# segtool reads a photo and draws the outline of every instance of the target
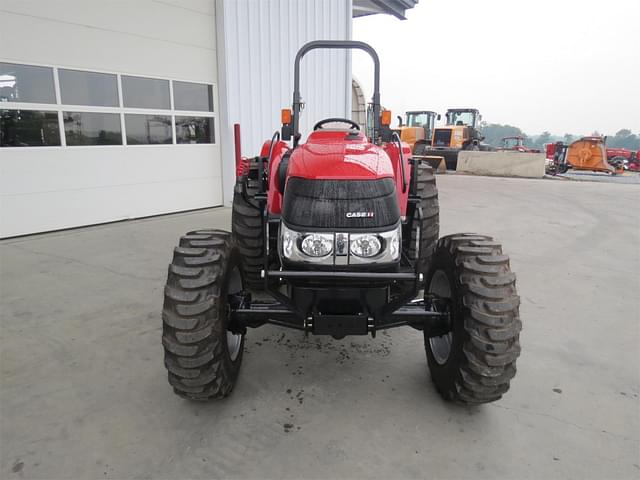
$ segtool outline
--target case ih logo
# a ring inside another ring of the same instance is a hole
[[[347,218],[370,218],[374,217],[374,212],[347,212],[346,215]]]

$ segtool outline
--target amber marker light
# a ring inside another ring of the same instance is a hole
[[[385,126],[389,126],[391,124],[392,112],[389,110],[383,110],[381,113],[381,124]]]
[[[281,112],[281,123],[284,124],[290,124],[291,122],[292,117],[292,113],[290,109],[282,109]]]

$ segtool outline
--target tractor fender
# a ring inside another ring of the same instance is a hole
[[[289,150],[282,156],[277,167],[277,173],[275,179],[275,186],[278,191],[282,194],[284,194],[288,169],[289,160],[291,155],[291,151]]]
[[[268,170],[267,201],[267,206],[270,213],[278,214],[281,212],[282,200],[282,196],[284,189],[284,185],[282,185],[282,191],[277,187],[278,183],[277,177],[280,163],[283,157],[289,150],[289,146],[285,142],[280,140],[275,143],[272,150],[270,140],[264,142],[259,155],[264,159],[268,156],[271,148],[271,159],[269,159]]]
[[[402,146],[402,157],[404,161],[404,168],[407,187],[405,193],[403,190],[402,169],[400,163],[400,151],[396,142],[384,144],[382,148],[388,156],[392,164],[394,173],[398,202],[402,216],[406,216],[408,199],[411,181],[413,173],[410,160],[412,157],[411,147],[405,142],[401,142]]]

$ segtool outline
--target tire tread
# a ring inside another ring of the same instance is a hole
[[[162,342],[165,354],[165,366],[168,372],[168,379],[176,394],[193,400],[207,400],[227,396],[232,390],[237,374],[233,372],[225,361],[226,349],[226,327],[221,315],[224,272],[234,246],[231,234],[217,230],[200,230],[184,235],[175,249],[173,259],[169,267],[162,314],[163,322]]]
[[[460,295],[464,337],[461,360],[458,365],[452,389],[449,383],[436,379],[432,370],[432,376],[440,393],[447,399],[466,404],[480,404],[497,400],[509,390],[510,382],[516,372],[516,361],[520,354],[519,337],[522,325],[519,315],[519,297],[516,290],[516,275],[511,272],[509,257],[503,254],[501,245],[491,237],[468,234],[456,234],[441,238],[436,248],[436,255],[443,250],[453,259],[455,276]],[[426,336],[425,347],[430,348]]]
[[[435,174],[432,167],[423,163],[416,163],[417,185],[417,195],[421,196],[422,219],[414,218],[412,223],[410,239],[407,249],[407,253],[408,257],[416,262],[418,272],[425,273],[429,265],[438,240],[439,232],[439,211],[438,194]],[[416,241],[418,237],[418,227],[420,230],[420,258],[416,259]]]

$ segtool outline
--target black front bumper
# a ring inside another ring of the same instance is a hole
[[[287,284],[286,294],[279,290],[267,291],[276,301],[268,303],[252,301],[250,297],[237,303],[242,306],[231,310],[229,330],[236,332],[245,332],[247,327],[258,327],[267,323],[300,330],[318,335],[330,335],[336,338],[342,338],[347,335],[374,335],[379,330],[408,325],[419,330],[424,330],[430,336],[439,336],[449,331],[450,321],[447,306],[436,299],[428,298],[414,301],[422,284],[422,276],[411,272],[332,272],[310,271],[267,271],[265,280],[296,280],[295,284]],[[302,285],[297,281],[301,279],[306,280]]]

